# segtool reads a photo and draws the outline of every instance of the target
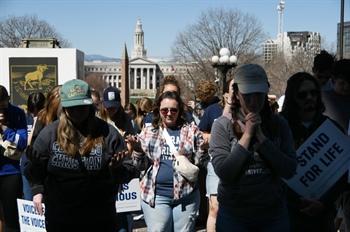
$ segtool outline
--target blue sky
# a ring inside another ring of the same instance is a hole
[[[82,51],[87,55],[97,54],[113,58],[120,58],[126,42],[129,56],[133,47],[133,38],[138,17],[140,17],[145,35],[145,46],[149,57],[165,58],[171,56],[171,46],[179,32],[197,21],[201,12],[209,9],[222,7],[236,9],[255,16],[260,20],[266,33],[273,39],[277,38],[278,26],[278,14],[276,10],[280,0],[158,0],[98,0],[93,1],[73,0],[0,0],[0,16],[15,15],[36,14],[39,19],[45,20],[51,25],[76,48]],[[283,15],[283,31],[307,31],[320,32],[323,39],[329,44],[336,42],[336,27],[340,19],[340,0],[286,0]],[[345,0],[345,21],[350,21],[350,0]]]

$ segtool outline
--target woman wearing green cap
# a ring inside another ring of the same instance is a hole
[[[33,145],[27,151],[27,156],[30,161],[25,168],[25,175],[33,186],[32,191],[33,195],[43,193],[43,200],[45,204],[45,227],[48,232],[63,231],[117,231],[117,222],[115,202],[119,184],[128,183],[134,176],[134,171],[124,140],[115,128],[104,121],[96,117],[88,84],[84,81],[75,79],[67,82],[62,86],[60,92],[62,111],[58,120],[48,125],[40,132]],[[35,204],[39,214],[43,213],[42,208]]]

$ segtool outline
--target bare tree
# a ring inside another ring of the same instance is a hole
[[[279,98],[280,96],[284,95],[285,90],[287,81],[292,75],[298,72],[308,72],[312,74],[312,70],[314,55],[301,51],[296,51],[287,58],[284,53],[277,53],[272,59],[272,60],[265,64],[265,69],[268,75],[270,84],[270,89],[269,93],[275,95]]]
[[[49,23],[44,20],[39,20],[35,14],[34,15],[16,16],[5,16],[0,19],[0,47],[15,48],[19,47],[22,39],[27,38],[55,38],[59,43],[60,47],[69,47],[72,45],[58,33],[53,26],[49,25]]]
[[[237,56],[239,64],[242,65],[247,63],[256,62],[261,55],[261,44],[268,38],[263,30],[261,22],[254,16],[247,14],[235,9],[220,8],[218,9],[211,9],[202,12],[196,23],[189,26],[178,34],[172,46],[172,51],[177,61],[191,66],[195,65],[197,68],[188,69],[188,75],[194,86],[198,83],[200,79],[205,79],[214,80],[215,78],[213,67],[211,65],[211,56],[218,55],[221,48],[225,47],[229,49],[231,53]],[[228,73],[229,77],[233,73]]]
[[[337,55],[337,45],[335,41],[334,41],[330,43],[328,43],[328,41],[324,38],[323,37],[321,41],[321,45],[322,49],[320,50],[325,50],[329,53],[333,55],[335,58]]]

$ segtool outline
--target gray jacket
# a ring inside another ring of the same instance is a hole
[[[216,120],[213,125],[211,133],[210,148],[210,153],[212,157],[212,162],[216,173],[220,179],[220,183],[218,189],[218,199],[220,206],[237,216],[252,218],[263,218],[278,212],[285,204],[286,187],[281,178],[289,179],[293,176],[297,166],[297,161],[291,133],[287,121],[279,115],[272,114],[271,119],[274,124],[273,128],[277,130],[277,136],[273,137],[264,132],[267,138],[262,144],[251,145],[249,151],[238,143],[238,138],[234,135],[231,118],[225,115]]]

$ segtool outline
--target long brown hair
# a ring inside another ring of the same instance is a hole
[[[38,119],[37,119],[42,125],[44,127],[50,123],[58,119],[59,116],[61,111],[61,106],[60,93],[61,85],[58,85],[54,87],[47,93],[46,100],[44,106],[44,107],[38,114]]]
[[[287,86],[285,92],[285,97],[281,112],[280,114],[287,119],[290,124],[296,124],[299,122],[298,107],[296,99],[296,95],[299,91],[300,88],[304,81],[309,81],[314,84],[317,91],[316,110],[317,113],[323,113],[325,110],[325,106],[322,100],[321,86],[318,80],[313,76],[309,73],[305,72],[297,72],[290,77],[287,81]]]
[[[96,121],[99,120],[95,115],[95,110],[92,104],[89,109],[89,113],[87,118],[85,122],[85,130],[80,135],[70,120],[68,119],[64,109],[62,111],[60,115],[57,131],[58,136],[57,137],[57,141],[59,145],[67,155],[74,157],[78,151],[79,151],[82,156],[88,156],[91,150],[95,148],[98,143],[104,146],[103,139],[103,135],[97,135],[94,132],[96,129],[97,124]]]

